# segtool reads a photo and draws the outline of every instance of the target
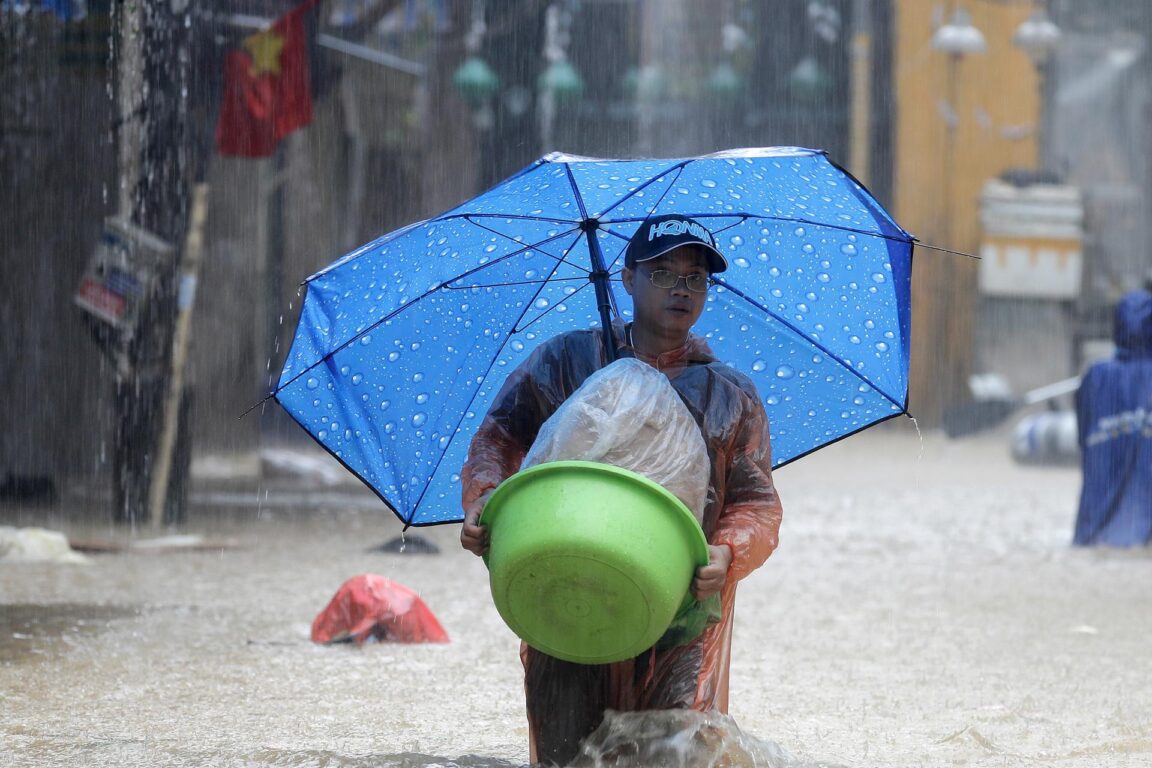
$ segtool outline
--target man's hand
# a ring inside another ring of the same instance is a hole
[[[728,545],[710,545],[708,549],[709,553],[709,561],[708,565],[697,568],[691,587],[692,594],[698,600],[703,600],[715,594],[719,593],[726,583],[728,570],[732,559],[732,553]]]
[[[463,548],[478,556],[482,556],[488,549],[488,531],[486,527],[479,525],[479,519],[490,493],[485,493],[466,510],[460,536],[461,544]]]

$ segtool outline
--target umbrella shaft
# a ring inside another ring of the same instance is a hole
[[[609,274],[605,267],[602,252],[594,229],[584,232],[588,242],[592,270],[589,279],[593,282],[601,325],[607,362],[611,363],[617,359],[616,347],[612,329],[612,306],[611,297],[608,285]]]

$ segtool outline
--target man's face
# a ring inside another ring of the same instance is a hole
[[[675,249],[655,259],[637,264],[634,269],[625,268],[621,274],[625,290],[632,296],[636,325],[653,335],[672,338],[684,337],[702,313],[707,294],[689,290],[685,281],[681,279],[671,288],[659,288],[651,283],[651,273],[660,270],[668,271],[680,276],[696,275],[709,276],[706,252],[698,246],[686,245]]]

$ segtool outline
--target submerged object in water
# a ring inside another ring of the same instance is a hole
[[[314,620],[311,631],[312,642],[323,644],[350,642],[361,645],[368,641],[397,642],[404,643],[449,642],[447,634],[435,616],[418,595],[406,587],[376,574],[362,574],[345,581],[326,607]]]

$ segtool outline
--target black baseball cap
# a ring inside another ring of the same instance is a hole
[[[634,268],[636,264],[657,258],[680,246],[687,245],[700,245],[707,253],[708,269],[711,274],[725,271],[728,266],[726,259],[716,246],[712,232],[693,219],[679,214],[666,214],[646,219],[631,238],[625,252],[625,267]]]

